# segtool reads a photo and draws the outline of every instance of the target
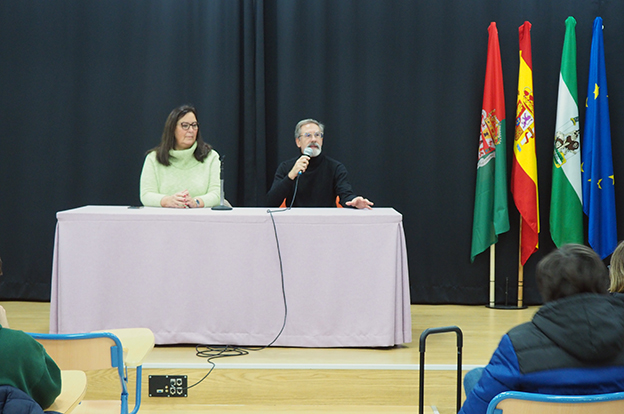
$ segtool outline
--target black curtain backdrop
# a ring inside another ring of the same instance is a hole
[[[354,190],[374,201],[376,206],[391,206],[403,214],[409,261],[412,303],[486,304],[488,300],[489,259],[487,251],[469,263],[478,141],[489,23],[495,20],[499,30],[506,99],[508,150],[510,173],[518,70],[518,27],[528,20],[531,24],[541,230],[539,251],[530,258],[524,269],[524,304],[541,303],[534,279],[535,263],[554,248],[548,226],[555,114],[565,19],[571,15],[577,19],[578,71],[582,134],[593,20],[600,15],[604,20],[604,34],[616,184],[624,174],[618,161],[624,156],[622,120],[624,113],[624,79],[620,73],[624,57],[624,2],[617,0],[444,0],[432,2],[389,0],[136,0],[24,0],[0,2],[0,251],[6,275],[0,279],[0,299],[48,300],[57,211],[88,205],[139,205],[139,177],[146,151],[158,144],[167,113],[180,104],[191,103],[198,108],[203,137],[224,157],[226,197],[236,206],[263,206],[278,162],[297,154],[292,130],[300,119],[311,117],[326,123],[325,152],[346,164]],[[509,195],[511,230],[501,236],[497,245],[497,304],[517,302],[519,215]],[[624,188],[615,184],[621,238],[623,222]],[[210,251],[196,250],[210,261]]]

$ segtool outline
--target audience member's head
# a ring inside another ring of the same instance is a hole
[[[537,285],[544,301],[548,302],[581,293],[592,293],[607,294],[609,285],[609,275],[606,267],[598,255],[589,247],[578,244],[567,244],[545,256],[537,265],[536,272]]]
[[[624,293],[624,241],[617,246],[611,257],[609,270],[610,274],[610,292],[615,293]]]

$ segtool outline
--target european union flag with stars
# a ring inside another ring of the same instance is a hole
[[[604,259],[613,252],[617,244],[617,237],[615,207],[614,177],[612,155],[608,98],[603,37],[603,21],[601,17],[597,17],[594,21],[590,60],[585,126],[583,139],[582,154],[583,204],[584,213],[589,217],[588,234],[589,245]]]

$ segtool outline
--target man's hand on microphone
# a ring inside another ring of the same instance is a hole
[[[309,164],[310,158],[310,157],[306,155],[302,155],[295,163],[288,175],[291,180],[294,180],[301,171],[301,173],[305,172]]]
[[[361,196],[358,196],[353,199],[345,203],[345,205],[356,208],[361,209],[371,209],[374,204],[374,203],[365,198]]]

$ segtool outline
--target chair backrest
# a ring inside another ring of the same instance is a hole
[[[85,371],[123,367],[123,348],[121,343],[117,337],[109,333],[103,332],[96,333],[68,334],[46,334],[30,333],[31,336],[43,345],[50,357],[54,360],[61,370],[81,370]]]
[[[592,395],[553,395],[521,392],[515,391],[508,391],[497,395],[490,403],[487,410],[487,414],[590,414],[598,413],[605,414],[620,414],[624,413],[624,392]]]
[[[124,350],[120,338],[108,332],[94,332],[92,333],[66,334],[55,334],[29,333],[33,338],[43,345],[49,355],[57,364],[61,370],[80,370],[85,371],[115,368],[118,374],[121,391],[120,395],[119,410],[120,414],[128,414],[128,393],[127,380],[124,369]],[[140,390],[137,386],[138,396],[133,413],[137,412],[140,405]]]
[[[335,203],[337,208],[343,208],[343,207],[340,203],[340,197],[338,196],[336,196]],[[286,208],[286,199],[284,199],[279,207],[282,208]]]
[[[141,380],[143,360],[153,348],[155,341],[153,332],[147,328],[126,328],[95,332],[74,334],[53,334],[29,333],[32,337],[43,345],[46,351],[62,370],[79,370],[86,371],[116,368],[121,385],[120,414],[129,414],[128,400],[128,380],[127,369],[132,368],[136,370],[135,383],[135,401],[134,408],[130,414],[136,414],[140,408],[141,400]]]

